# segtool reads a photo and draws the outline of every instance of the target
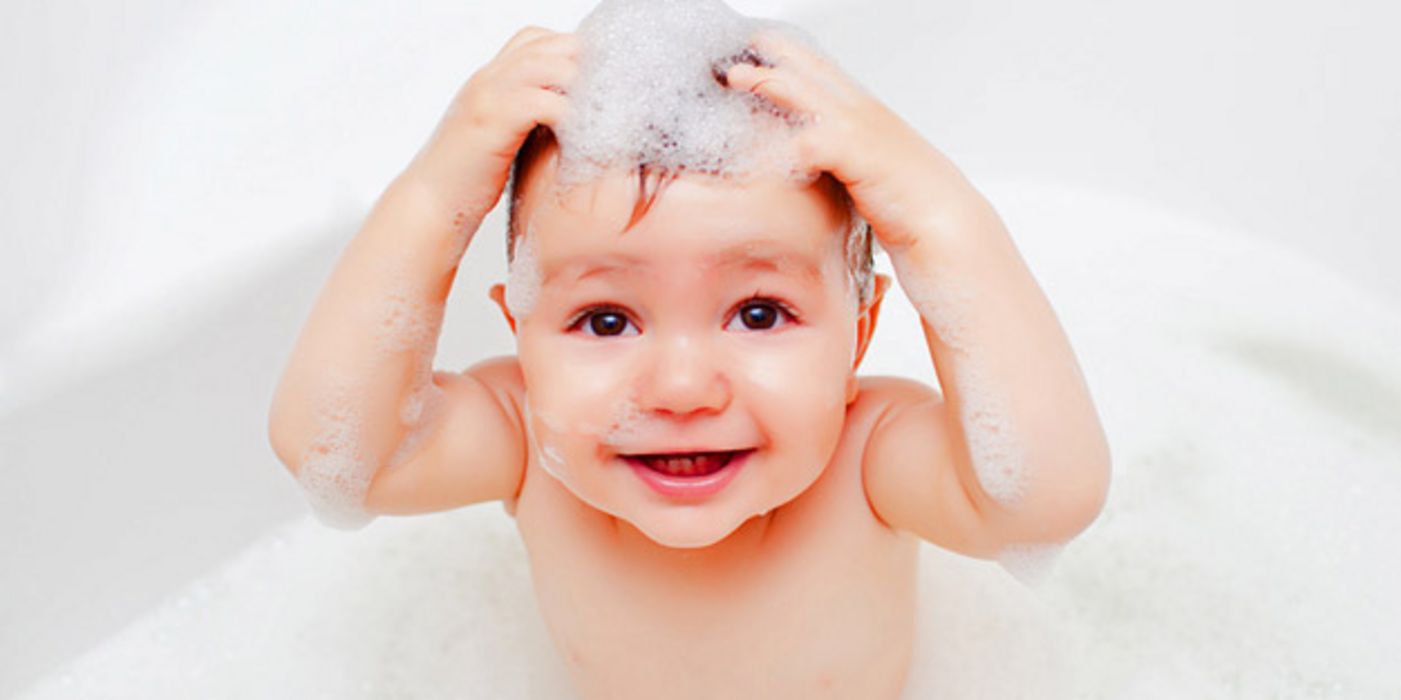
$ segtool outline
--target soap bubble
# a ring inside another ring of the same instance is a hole
[[[603,0],[576,29],[583,46],[579,60],[580,71],[570,91],[571,111],[556,127],[561,145],[559,183],[566,185],[587,181],[612,168],[632,169],[640,165],[664,172],[688,171],[733,178],[771,171],[806,182],[816,178],[817,173],[799,173],[790,135],[803,119],[759,96],[727,87],[723,78],[730,67],[740,62],[766,66],[774,65],[749,45],[755,32],[776,31],[821,51],[800,28],[783,22],[743,16],[718,0]]]

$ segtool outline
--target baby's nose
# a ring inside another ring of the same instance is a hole
[[[708,347],[688,336],[680,335],[661,340],[652,349],[648,370],[643,378],[641,392],[647,403],[645,407],[653,411],[681,416],[697,412],[722,412],[729,403],[731,393],[727,378]]]

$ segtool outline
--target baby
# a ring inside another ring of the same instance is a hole
[[[499,499],[515,519],[528,552],[539,610],[582,698],[897,698],[912,664],[918,540],[984,559],[1053,553],[1094,521],[1107,495],[1110,460],[1105,436],[1068,340],[996,212],[948,159],[796,32],[777,23],[748,20],[713,2],[604,3],[574,34],[527,27],[466,82],[427,143],[384,193],[338,263],[302,332],[271,407],[270,442],[328,524],[355,528],[379,514],[425,513]],[[509,278],[489,291],[515,336],[518,356],[491,358],[458,373],[431,370],[446,299],[461,256],[509,183]],[[872,273],[872,233],[919,313],[941,390],[905,378],[856,376],[892,278]],[[650,18],[654,40],[606,51],[601,40],[638,17]],[[668,74],[705,82],[652,91],[657,100],[600,99],[610,89],[663,84]],[[692,96],[707,100],[704,114],[683,107]],[[621,58],[634,72],[607,72]]]

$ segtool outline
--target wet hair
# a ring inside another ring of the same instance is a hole
[[[872,233],[870,226],[856,211],[853,201],[845,187],[829,173],[823,172],[817,183],[846,210],[848,223],[843,248],[850,281],[857,286],[859,305],[864,306],[869,299],[872,289],[873,266]],[[519,237],[519,210],[524,182],[534,164],[548,147],[557,143],[553,131],[545,125],[537,125],[528,135],[518,150],[511,168],[507,189],[509,203],[506,245],[508,264],[514,260],[515,243]],[[629,230],[645,215],[668,184],[681,175],[683,170],[668,170],[643,162],[635,168],[639,184],[638,193],[630,218],[623,231]]]

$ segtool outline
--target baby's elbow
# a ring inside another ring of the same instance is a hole
[[[1084,532],[1099,518],[1107,502],[1111,468],[1108,460],[1101,461],[1097,460],[1083,469],[1081,478],[1075,488],[1067,490],[1054,518],[1059,541],[1068,541]]]
[[[286,419],[275,404],[269,410],[267,426],[267,435],[268,443],[276,457],[293,476],[297,475],[298,462],[301,458],[300,445],[290,427],[292,422]]]
[[[1110,469],[1108,463],[1079,464],[1075,470],[1060,472],[1065,475],[1053,487],[1041,490],[1035,501],[996,511],[995,519],[1000,523],[993,530],[999,533],[998,546],[1037,544],[1065,544],[1079,536],[1098,519],[1106,504]]]

